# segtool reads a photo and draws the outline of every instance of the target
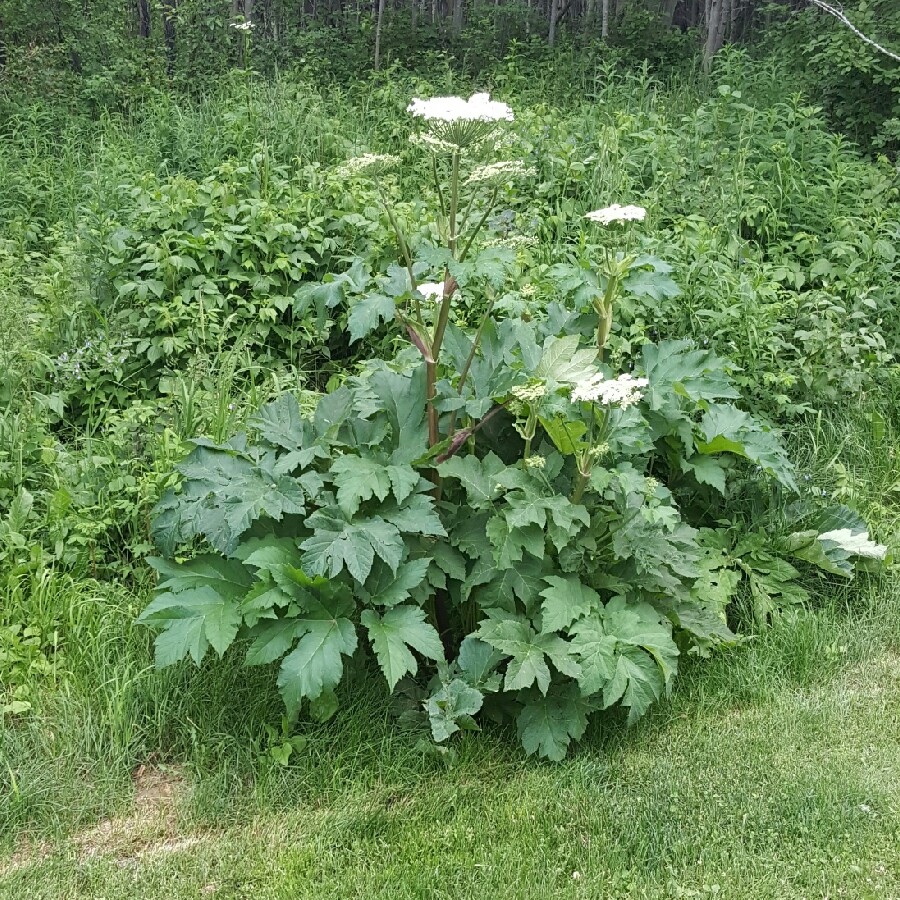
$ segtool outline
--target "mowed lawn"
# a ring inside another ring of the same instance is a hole
[[[614,718],[603,720],[566,763],[555,765],[523,759],[513,736],[499,731],[467,737],[453,763],[426,757],[396,730],[384,704],[361,702],[315,733],[294,767],[269,767],[259,778],[230,777],[226,767],[150,763],[136,771],[116,813],[93,825],[20,839],[0,871],[0,896],[12,898],[331,898],[536,898],[557,897],[900,898],[900,602],[896,581],[882,577],[827,595],[818,609],[789,616],[736,651],[692,667],[671,702],[631,730]]]

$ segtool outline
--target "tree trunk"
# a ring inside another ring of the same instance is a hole
[[[163,0],[162,9],[164,32],[164,40],[166,51],[167,69],[167,73],[170,78],[174,72],[176,52],[176,20],[177,4],[178,0]]]
[[[665,22],[668,27],[672,27],[674,23],[675,12],[678,0],[663,0],[660,11]]]
[[[149,0],[137,0],[138,32],[141,38],[146,39],[150,37],[151,33],[151,14]]]
[[[548,46],[552,48],[555,43],[559,11],[559,0],[550,0],[549,11]]]
[[[727,0],[709,0],[709,8],[706,25],[707,29],[706,40],[704,48],[703,67],[705,71],[709,71],[713,58],[720,50],[724,42],[724,34],[728,19],[724,8]]]
[[[374,67],[376,71],[380,69],[381,55],[381,39],[383,19],[385,7],[385,0],[379,0],[378,4],[376,25],[375,34]]]
[[[463,27],[465,16],[465,0],[454,0],[453,6],[451,30],[453,36],[458,37],[461,33]]]
[[[607,40],[609,36],[609,0],[602,0],[601,5],[601,36],[603,40]]]

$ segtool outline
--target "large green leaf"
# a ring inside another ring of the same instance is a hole
[[[362,585],[371,571],[376,553],[395,572],[406,548],[397,527],[376,516],[351,522],[328,510],[320,510],[308,518],[307,523],[314,533],[301,544],[303,569],[311,574],[336,578],[344,568]]]
[[[617,702],[629,709],[628,723],[632,724],[643,715],[652,703],[661,696],[664,686],[664,679],[659,669],[646,653],[635,647],[626,647],[617,653],[615,670],[613,677],[604,689],[603,698],[604,707],[608,707]]]
[[[159,573],[159,590],[177,592],[195,587],[208,586],[214,589],[222,598],[236,599],[244,595],[252,583],[253,578],[242,562],[210,554],[203,554],[181,563],[155,557],[147,557],[147,563]]]
[[[478,727],[472,718],[481,708],[483,701],[483,696],[481,692],[460,679],[453,679],[428,698],[426,706],[434,739],[438,743],[446,740],[461,729],[474,730]]]
[[[759,425],[746,413],[729,404],[710,404],[700,423],[703,440],[697,442],[697,450],[704,455],[725,452],[741,456],[755,463],[792,490],[796,490],[792,466],[776,434],[766,427]]]
[[[169,591],[158,594],[138,618],[139,622],[164,629],[156,641],[156,665],[161,668],[179,661],[189,654],[198,666],[210,645],[221,656],[234,640],[241,623],[241,616],[238,604],[234,598],[220,593],[208,584],[187,588],[176,593]]]
[[[447,533],[436,510],[434,501],[431,496],[419,493],[411,496],[401,505],[388,502],[382,505],[379,509],[380,517],[395,526],[401,533],[441,537],[446,537]]]
[[[497,682],[492,689],[496,690],[499,686],[499,680],[495,672],[497,666],[503,659],[503,654],[471,634],[462,641],[456,661],[461,673],[469,684],[480,686],[491,685]]]
[[[276,399],[262,406],[250,420],[248,424],[257,430],[263,439],[274,445],[290,451],[302,450],[306,443],[310,442],[312,430],[309,423],[302,416],[299,404],[295,396],[290,393],[284,393]]]
[[[376,656],[391,690],[404,675],[417,672],[417,663],[407,645],[433,660],[442,660],[444,656],[441,641],[435,629],[425,621],[425,612],[417,606],[403,605],[391,608],[381,616],[372,610],[364,610],[361,616],[361,623],[368,631]]]
[[[303,698],[314,700],[324,692],[333,690],[343,675],[342,655],[350,656],[355,652],[357,644],[356,630],[348,617],[353,613],[353,603],[345,598],[329,600],[328,605],[320,603],[295,621],[297,633],[303,635],[294,649],[284,660],[279,671],[277,685],[289,712],[296,712]]]
[[[543,565],[541,561],[530,554],[509,568],[498,570],[491,555],[480,558],[465,584],[463,594],[467,597],[467,590],[479,585],[473,592],[480,606],[484,608],[494,607],[515,610],[515,597],[529,608],[538,595],[543,585]]]
[[[540,593],[544,599],[541,607],[542,615],[542,633],[567,630],[576,620],[584,618],[599,610],[602,605],[600,596],[597,592],[581,583],[579,579],[573,576],[563,577],[547,575],[544,579],[549,586]]]
[[[245,665],[264,665],[273,662],[281,657],[290,649],[298,633],[302,633],[302,629],[298,629],[297,623],[294,618],[279,619],[263,621],[254,628],[252,634],[252,640],[245,659]]]
[[[650,385],[645,396],[652,409],[661,409],[669,403],[672,394],[689,398],[694,401],[724,398],[737,399],[740,395],[732,385],[726,371],[726,362],[710,350],[693,349],[689,340],[667,340],[657,344],[647,343],[642,346],[643,368]]]
[[[186,480],[180,493],[172,489],[166,492],[154,510],[153,537],[166,555],[172,555],[178,545],[202,535],[221,553],[228,555],[234,550],[240,537],[254,521],[265,515],[278,521],[286,514],[301,514],[305,512],[304,493],[297,481],[285,475],[277,475],[262,461],[258,464],[227,447],[197,446],[179,467]]]
[[[550,685],[551,675],[546,659],[550,659],[559,671],[571,677],[579,677],[580,669],[567,643],[557,635],[537,634],[524,618],[497,611],[488,613],[492,617],[482,620],[476,636],[505,655],[512,657],[507,666],[505,681],[505,690],[514,690],[527,688],[536,683],[542,693],[546,693]]]
[[[588,378],[597,372],[595,361],[599,352],[595,349],[579,349],[580,335],[572,334],[561,337],[549,336],[544,343],[542,356],[534,374],[539,378],[559,384],[573,384]]]
[[[371,294],[353,304],[348,319],[348,323],[351,343],[358,341],[373,331],[382,323],[393,319],[395,312],[395,303],[392,298],[381,294]]]
[[[483,460],[471,454],[455,456],[439,465],[438,470],[443,478],[455,478],[465,488],[469,505],[475,508],[489,508],[497,494],[497,476],[507,467],[494,453],[489,453]]]
[[[545,555],[545,538],[543,530],[535,525],[512,529],[505,517],[497,514],[488,521],[485,532],[493,547],[495,560],[501,569],[508,568],[521,561],[525,551],[541,560]]]
[[[855,573],[855,562],[859,559],[885,560],[888,548],[871,540],[867,530],[853,527],[837,528],[820,534],[814,530],[793,533],[785,540],[785,547],[794,557],[817,566],[824,571],[847,578],[853,578]]]
[[[411,592],[423,582],[432,560],[428,557],[403,562],[394,572],[387,564],[377,560],[359,593],[367,603],[390,607],[395,606],[409,598]]]
[[[599,619],[579,621],[573,629],[574,636],[571,642],[572,651],[578,657],[582,672],[579,682],[582,693],[586,696],[598,693],[604,689],[615,673],[616,664],[615,657],[616,637],[608,633]]]
[[[379,408],[386,413],[391,426],[391,462],[395,464],[410,463],[424,455],[427,447],[428,434],[425,416],[425,367],[423,363],[410,377],[385,370],[378,370],[371,375],[369,385],[379,402]]]
[[[671,636],[671,627],[668,622],[661,621],[658,612],[646,603],[630,604],[622,597],[615,597],[607,604],[603,613],[604,622],[608,631],[616,637],[619,643],[642,649],[648,653],[659,668],[665,684],[669,684],[677,668],[677,659],[679,652]]]
[[[391,489],[391,482],[385,467],[371,458],[347,454],[339,457],[332,463],[331,474],[336,487],[338,503],[349,518],[355,515],[362,502],[376,496],[382,501],[387,497]]]
[[[545,697],[535,696],[529,699],[517,717],[517,726],[520,739],[527,755],[536,754],[557,762],[563,759],[572,740],[579,740],[587,728],[587,715],[592,709],[580,695],[576,686],[570,684],[555,689]]]

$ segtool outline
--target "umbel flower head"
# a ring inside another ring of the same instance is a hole
[[[242,32],[247,33],[253,30],[256,26],[249,20],[242,22],[232,22],[231,27],[237,30]]]
[[[633,221],[642,221],[645,219],[646,211],[643,207],[633,205],[623,206],[616,204],[612,204],[611,206],[587,213],[585,217],[591,221],[601,224],[606,225],[616,222]]]
[[[468,100],[456,96],[436,97],[428,99],[413,98],[407,109],[414,117],[425,119],[429,132],[420,138],[430,149],[457,152],[471,148],[491,136],[501,121],[514,121],[514,115],[510,107],[503,102],[491,100],[488,93],[473,94]]]
[[[415,288],[421,296],[427,300],[433,301],[438,303],[442,301],[444,294],[444,283],[429,282],[420,284]]]
[[[500,182],[519,177],[533,176],[536,172],[534,168],[527,167],[520,161],[502,161],[477,167],[471,173],[467,179],[467,183],[471,184],[485,182]]]
[[[375,176],[400,163],[399,157],[387,154],[365,154],[360,156],[349,159],[337,170],[340,178],[347,178],[360,175]]]
[[[606,379],[600,372],[580,382],[572,389],[571,398],[573,402],[600,402],[608,406],[618,405],[623,410],[638,402],[643,395],[643,389],[649,385],[647,378],[635,378],[626,372],[615,379]]]
[[[408,107],[408,111],[417,117],[421,117],[429,121],[448,123],[463,121],[496,122],[501,120],[514,121],[513,111],[508,105],[499,101],[491,101],[488,93],[473,94],[468,101],[456,96],[437,97],[426,99],[414,98]]]

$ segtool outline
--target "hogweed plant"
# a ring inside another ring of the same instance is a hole
[[[140,619],[158,630],[156,660],[162,666],[238,646],[248,665],[278,665],[277,684],[291,718],[325,719],[335,712],[346,659],[370,650],[391,691],[399,691],[437,743],[488,719],[515,719],[525,751],[560,760],[596,711],[621,705],[632,723],[670,689],[681,659],[737,640],[727,624],[728,603],[744,589],[736,572],[755,572],[748,589],[765,594],[767,615],[800,596],[784,587],[797,570],[777,561],[788,555],[849,578],[854,556],[882,554],[857,521],[794,502],[794,519],[804,525],[784,542],[739,554],[716,530],[729,502],[746,489],[790,499],[796,490],[792,469],[775,434],[738,407],[726,360],[683,341],[648,342],[633,358],[634,373],[614,372],[602,356],[629,273],[644,263],[625,250],[609,250],[597,266],[588,311],[550,302],[541,314],[525,318],[494,313],[493,298],[509,277],[515,256],[489,239],[489,220],[503,189],[529,178],[520,161],[485,161],[515,117],[509,107],[484,95],[413,100],[408,111],[425,126],[413,138],[427,152],[437,241],[404,235],[383,182],[398,159],[372,154],[345,163],[342,177],[372,179],[380,188],[400,257],[372,291],[361,287],[358,264],[326,285],[330,304],[346,303],[350,341],[387,326],[409,341],[391,360],[373,359],[307,410],[289,393],[260,408],[244,432],[222,444],[200,439],[178,469],[182,484],[166,493],[155,512],[157,594]],[[640,227],[642,208],[613,206],[588,215],[604,228]]]

